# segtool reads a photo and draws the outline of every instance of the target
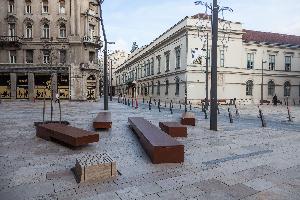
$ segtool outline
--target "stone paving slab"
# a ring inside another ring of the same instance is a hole
[[[257,108],[253,105],[241,107],[239,120],[235,120],[233,124],[229,124],[227,113],[228,106],[220,107],[221,113],[218,118],[219,132],[209,131],[209,120],[204,120],[204,115],[199,110],[193,111],[197,119],[196,127],[188,127],[188,137],[178,139],[185,147],[185,162],[181,164],[169,164],[153,165],[142,148],[137,139],[128,127],[127,117],[142,116],[157,126],[160,121],[180,121],[181,111],[175,108],[173,115],[166,109],[159,113],[156,107],[149,111],[146,104],[144,109],[136,109],[114,102],[109,105],[114,125],[111,130],[100,131],[100,142],[75,149],[70,149],[56,143],[50,143],[36,137],[33,122],[41,120],[42,102],[35,103],[20,101],[14,102],[3,102],[0,107],[0,199],[120,199],[238,199],[242,198],[249,199],[299,199],[300,149],[300,107],[292,107],[296,117],[293,123],[284,122],[282,116],[286,114],[286,108],[280,106],[276,107],[263,106],[264,113],[268,121],[268,127],[261,129],[257,114]],[[117,168],[121,174],[114,179],[105,181],[77,184],[70,170],[75,164],[76,158],[86,154],[106,152],[112,156],[117,162]],[[93,119],[102,108],[103,102],[71,102],[63,101],[62,106],[63,120],[67,120],[74,126],[87,130],[93,130],[91,124]],[[54,120],[58,120],[58,108],[55,107]],[[49,107],[46,111],[49,120]]]

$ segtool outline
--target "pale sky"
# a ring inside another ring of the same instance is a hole
[[[134,41],[141,47],[148,44],[161,34],[186,16],[191,16],[201,12],[205,12],[204,6],[194,6],[194,0],[105,0],[103,4],[103,9],[104,21],[107,33],[108,41],[116,42],[116,45],[109,45],[109,49],[113,50],[118,49],[125,50],[129,52]],[[300,0],[219,0],[219,5],[231,7],[235,11],[232,13],[226,12],[224,15],[225,19],[241,22],[244,29],[256,30],[260,31],[273,32],[296,35],[300,36]],[[211,3],[212,0],[205,1]]]

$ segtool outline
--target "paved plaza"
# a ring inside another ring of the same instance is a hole
[[[266,118],[267,127],[262,128],[258,114],[258,109],[256,105],[239,106],[239,117],[235,116],[235,109],[231,106],[234,116],[234,124],[229,124],[227,106],[220,107],[219,124],[219,132],[209,131],[209,119],[205,120],[200,108],[191,108],[196,114],[196,127],[188,127],[188,138],[177,138],[185,147],[185,161],[181,164],[165,164],[153,165],[143,149],[138,140],[128,126],[128,117],[135,116],[142,116],[157,126],[160,121],[179,121],[183,108],[179,111],[179,105],[175,105],[173,115],[168,108],[163,108],[160,113],[155,106],[150,111],[147,105],[140,104],[138,110],[115,101],[109,105],[112,113],[113,128],[108,131],[100,131],[100,142],[76,149],[71,149],[54,142],[35,137],[35,129],[33,122],[42,120],[42,112],[43,102],[29,102],[25,101],[7,102],[1,102],[0,108],[0,199],[6,200],[13,199],[94,199],[106,200],[119,199],[147,199],[151,200],[160,199],[276,199],[300,199],[300,106],[292,106],[291,111],[294,117],[293,122],[287,122],[287,110],[285,106],[263,106],[262,109]],[[74,176],[70,169],[75,166],[75,159],[87,153],[101,153],[106,152],[116,160],[119,174],[116,179],[97,182],[76,183]],[[63,101],[62,106],[63,120],[69,121],[72,126],[92,131],[92,121],[103,106],[103,102],[73,102]],[[59,120],[58,109],[58,104],[55,104],[55,120]],[[50,117],[49,105],[48,101],[47,106],[47,121]]]

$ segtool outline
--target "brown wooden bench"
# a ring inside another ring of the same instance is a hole
[[[195,126],[195,114],[190,112],[184,112],[182,115],[181,120],[181,124],[184,125],[190,125]]]
[[[180,124],[181,123],[175,122],[159,122],[159,126],[161,129],[161,130],[165,132],[169,135],[173,137],[187,137],[187,127]]]
[[[108,129],[112,127],[111,112],[100,112],[94,120],[93,123],[93,127],[96,129]]]
[[[97,133],[84,130],[70,126],[62,124],[58,124],[50,123],[48,124],[43,124],[36,126],[36,136],[37,136],[46,140],[50,140],[53,139],[71,146],[76,147],[99,141],[99,134]]]
[[[137,136],[142,146],[150,158],[153,164],[166,163],[179,163],[184,162],[184,145],[183,145],[173,138],[148,121],[141,117],[129,117],[128,119],[129,125],[133,130]]]

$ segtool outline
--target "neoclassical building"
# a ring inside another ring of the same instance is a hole
[[[0,0],[0,97],[3,99],[41,99],[51,97],[51,86],[54,93],[59,93],[62,99],[79,100],[97,100],[99,97],[99,65],[97,64],[98,50],[102,45],[99,35],[98,0],[93,0]]]
[[[117,83],[117,92],[123,94],[134,97],[152,97],[156,99],[179,101],[183,102],[186,94],[188,100],[194,103],[198,103],[206,97],[206,58],[208,58],[208,77],[209,81],[208,88],[210,92],[210,61],[211,37],[210,16],[202,14],[184,18],[149,44],[135,51],[129,56],[128,60],[119,67],[115,73]],[[238,22],[233,22],[220,19],[219,24],[218,59],[218,99],[230,100],[235,98],[242,103],[258,103],[261,98],[261,88],[263,88],[263,100],[271,100],[275,93],[280,100],[287,99],[284,97],[289,97],[289,101],[295,100],[298,104],[300,93],[300,37],[296,36],[247,30],[243,29],[242,24]]]

